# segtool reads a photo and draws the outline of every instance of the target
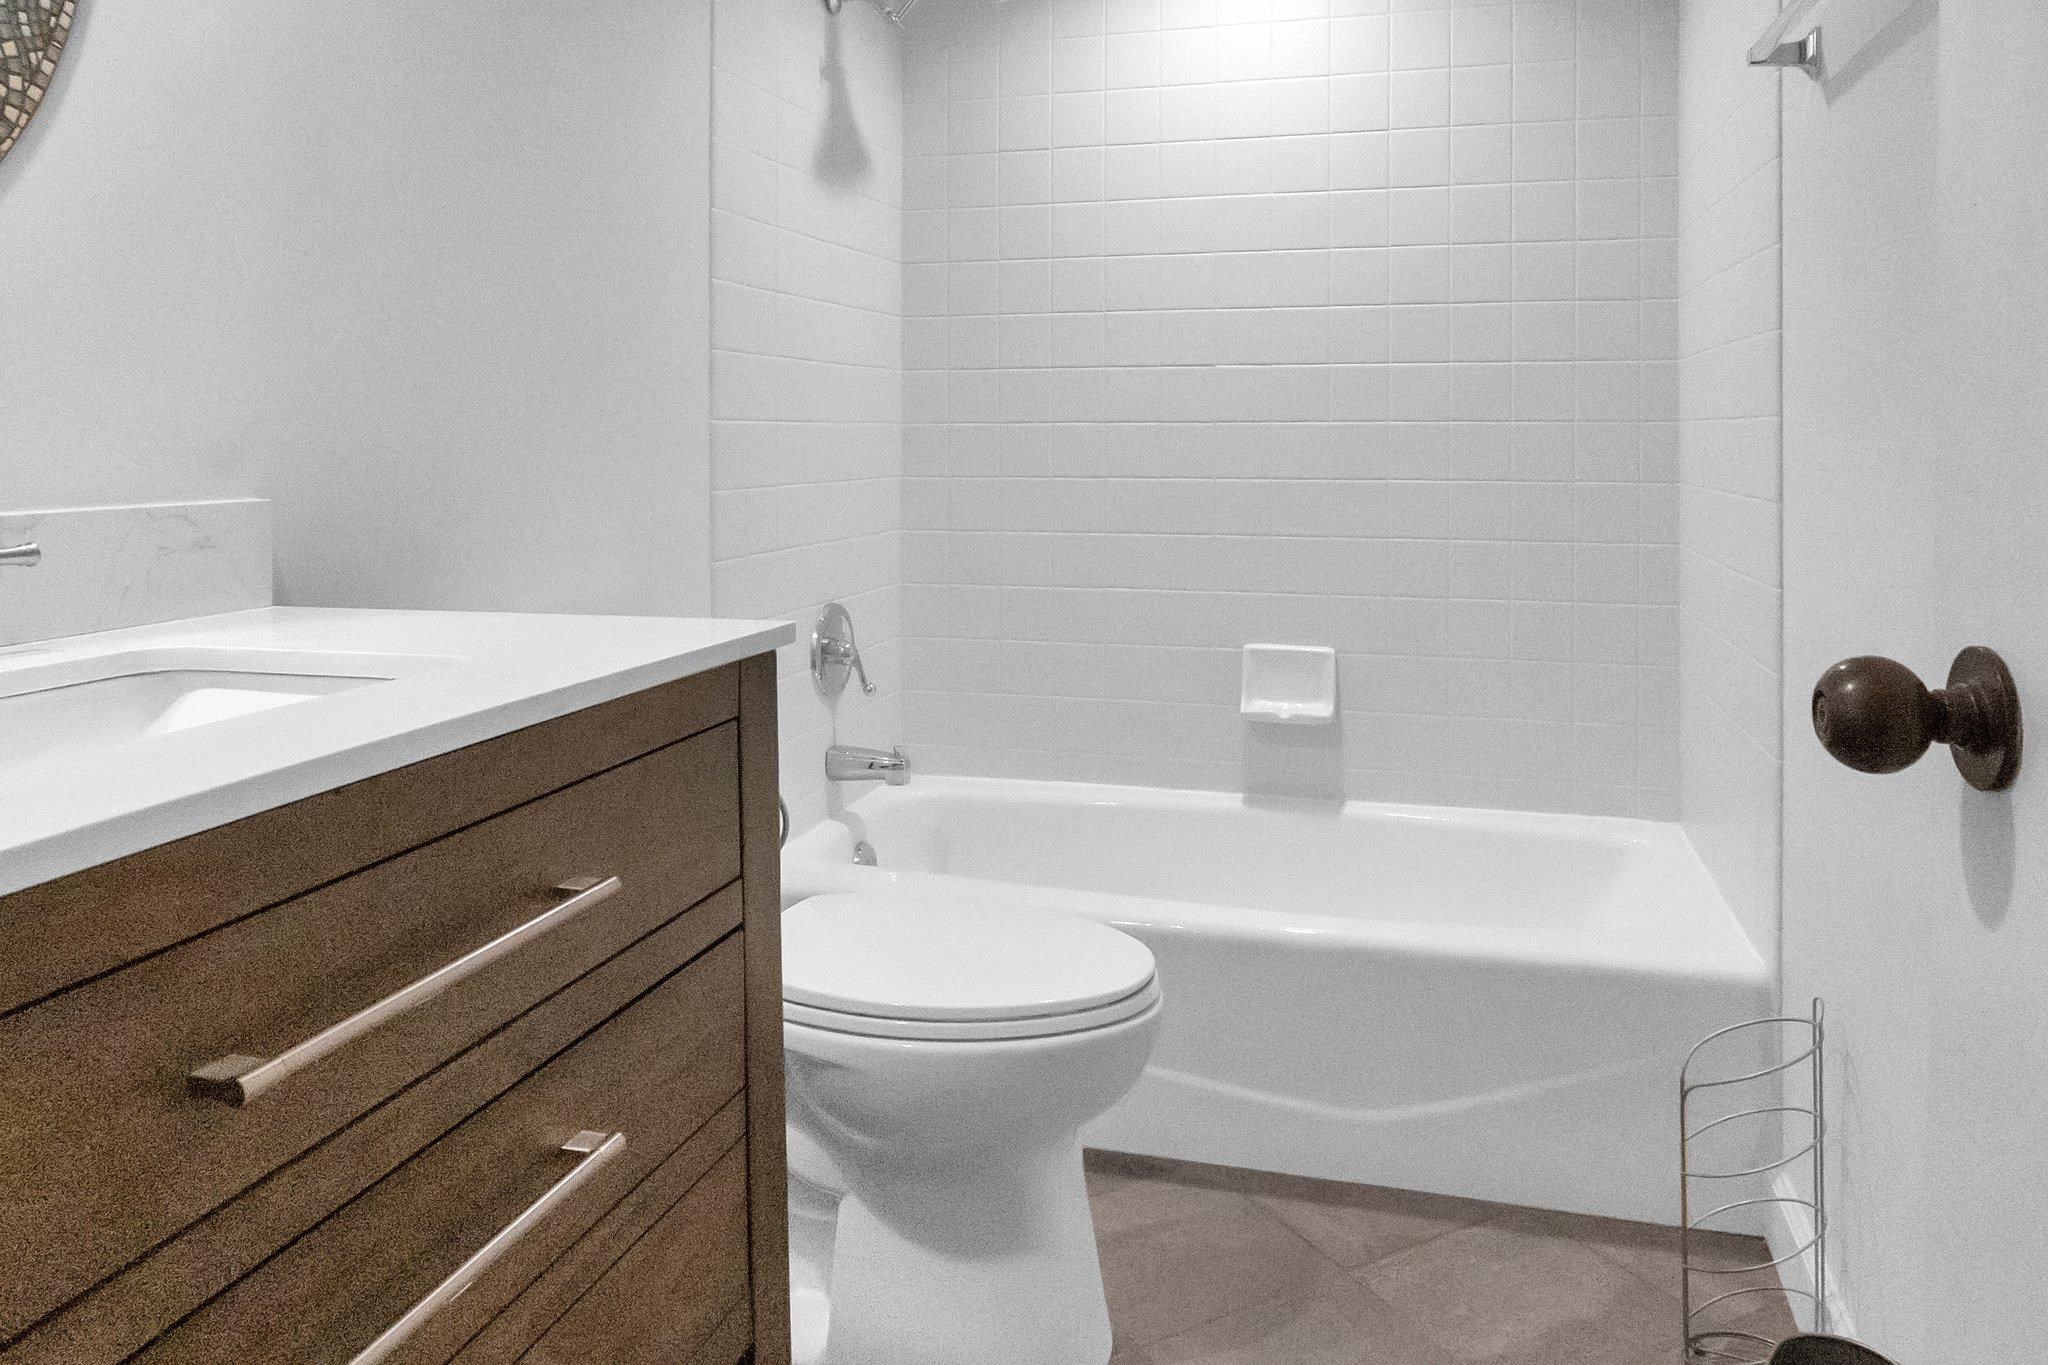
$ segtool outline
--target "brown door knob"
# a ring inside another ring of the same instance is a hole
[[[2022,747],[2021,710],[2012,677],[2001,658],[1989,648],[1971,647],[1958,655],[1945,688],[1930,691],[1908,667],[1887,658],[1866,655],[1838,663],[1824,673],[1812,694],[1812,716],[1815,732],[1828,752],[1850,768],[1873,774],[1893,774],[1914,764],[1934,742],[1950,744],[1958,768],[1972,785],[1987,792],[2009,788],[2018,773]]]

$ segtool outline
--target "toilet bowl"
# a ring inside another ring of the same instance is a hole
[[[1106,1365],[1111,1336],[1082,1169],[1078,1129],[1120,1099],[1139,1080],[1157,1035],[1161,1000],[1151,952],[1128,935],[1064,912],[893,891],[814,897],[784,914],[784,1025],[789,1101],[792,1275],[799,1365]]]

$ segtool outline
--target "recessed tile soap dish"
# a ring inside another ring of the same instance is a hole
[[[1270,644],[1247,644],[1243,652],[1241,713],[1255,722],[1303,725],[1326,725],[1334,719],[1336,707],[1336,652],[1333,648]]]

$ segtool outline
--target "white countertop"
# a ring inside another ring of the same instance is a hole
[[[0,812],[0,894],[6,894],[419,761],[775,648],[795,635],[790,623],[696,619],[266,608],[0,649],[0,696],[32,669],[140,650],[232,649],[410,657],[402,676],[271,710],[126,743],[29,759],[8,769]]]

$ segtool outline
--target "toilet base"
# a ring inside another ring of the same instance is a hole
[[[815,1234],[792,1243],[799,1365],[1104,1365],[1111,1355],[1111,1333],[1077,1139],[1001,1169],[980,1165],[948,1172],[909,1166],[838,1202],[827,1267],[805,1262],[826,1252]]]
[[[825,1365],[830,1316],[830,1298],[824,1289],[814,1286],[793,1286],[791,1307],[792,1327],[792,1365]]]

